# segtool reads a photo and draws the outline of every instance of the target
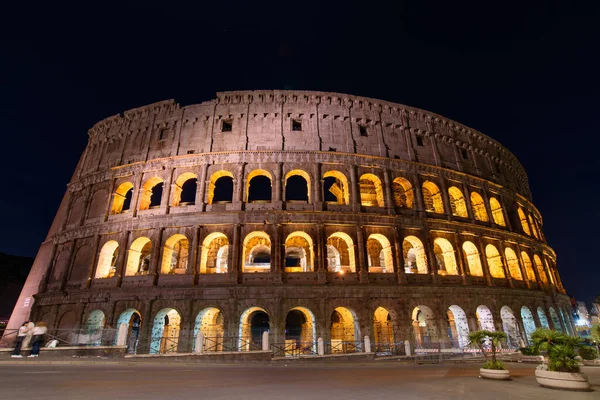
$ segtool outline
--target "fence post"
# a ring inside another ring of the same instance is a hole
[[[318,355],[323,356],[324,354],[324,343],[322,338],[320,336],[317,341],[317,351]]]
[[[364,352],[366,353],[370,353],[371,351],[371,344],[369,336],[368,335],[364,337],[364,346],[365,344]]]
[[[124,346],[126,343],[128,327],[129,326],[125,323],[121,323],[118,329],[117,335],[117,346]]]
[[[406,356],[410,356],[412,355],[411,350],[411,346],[409,341],[407,340],[406,339],[404,343],[405,347],[405,354]]]
[[[203,353],[203,348],[204,336],[202,332],[199,332],[195,340],[195,353]]]
[[[269,333],[268,331],[264,331],[262,335],[262,350],[264,351],[268,351],[269,349]]]

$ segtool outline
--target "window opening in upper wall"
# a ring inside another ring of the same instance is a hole
[[[161,128],[159,132],[159,140],[165,140],[168,133],[168,132],[167,128]]]
[[[292,122],[292,131],[302,131],[302,121],[298,119],[293,119]]]
[[[418,146],[424,146],[423,140],[421,136],[416,136],[416,141]]]
[[[231,120],[223,120],[222,123],[221,131],[224,132],[231,132],[232,130],[233,121]]]
[[[195,152],[195,150],[189,150],[188,149],[187,154],[194,154]]]
[[[367,137],[368,137],[368,132],[366,126],[360,125],[359,124],[359,128],[360,136]]]
[[[465,160],[469,159],[468,158],[468,154],[466,149],[461,149],[462,158]]]

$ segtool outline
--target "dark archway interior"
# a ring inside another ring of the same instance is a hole
[[[252,178],[250,182],[248,201],[250,202],[261,201],[271,201],[271,183],[270,179],[264,176],[257,176]]]
[[[306,318],[303,312],[296,310],[292,310],[286,315],[285,336],[286,340],[301,340],[302,334],[302,327],[306,322]]]
[[[262,343],[262,335],[264,331],[269,331],[269,317],[265,312],[261,311],[256,311],[250,316],[251,334],[251,339],[253,343]]]
[[[225,176],[216,180],[215,185],[214,192],[213,203],[231,203],[233,198],[233,178]]]
[[[155,185],[152,189],[152,193],[149,207],[151,208],[155,207],[159,207],[161,203],[162,194],[163,190],[163,184],[162,182]]]
[[[295,251],[290,251],[286,253],[285,258],[285,266],[288,267],[297,267],[301,265],[301,260],[302,256],[299,252]]]
[[[337,179],[333,177],[327,177],[325,178],[324,179],[324,185],[323,189],[324,191],[324,201],[327,202],[337,202],[338,200],[334,194],[330,192],[331,187],[336,183]]]
[[[304,177],[297,175],[295,175],[288,178],[286,184],[285,193],[285,197],[286,201],[304,201],[308,202],[308,185]]]
[[[125,195],[125,198],[123,204],[122,212],[129,210],[131,206],[131,204],[133,193],[133,188],[130,188]]]
[[[253,259],[253,262],[256,263],[266,263],[264,264],[270,263],[270,255],[268,252],[262,251],[257,253],[256,253]]]
[[[181,194],[180,203],[186,203],[190,205],[195,204],[196,193],[197,189],[197,178],[186,180],[182,186],[182,190]]]

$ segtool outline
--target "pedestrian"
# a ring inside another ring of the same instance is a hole
[[[32,346],[31,354],[27,357],[38,357],[40,348],[44,340],[45,335],[47,331],[46,323],[42,322],[38,322],[35,326],[33,330],[33,336],[31,340]]]
[[[28,321],[26,326],[27,328],[27,332],[26,336],[23,341],[21,349],[25,349],[30,347],[31,339],[33,335],[33,329],[35,325],[32,321]]]
[[[24,341],[27,336],[28,330],[28,325],[29,321],[25,321],[22,325],[18,330],[16,344],[12,354],[13,359],[14,358],[21,358],[23,357],[20,353],[22,346]]]

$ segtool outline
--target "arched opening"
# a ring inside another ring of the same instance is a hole
[[[454,186],[453,186],[448,189],[450,206],[451,207],[452,215],[461,217],[466,218],[468,217],[468,213],[465,199],[463,194],[461,190]]]
[[[403,253],[405,269],[406,273],[428,274],[428,266],[424,247],[420,239],[414,236],[407,236],[403,241]]]
[[[298,170],[293,170],[288,173],[285,178],[285,198],[286,202],[291,202],[310,203],[310,176],[305,171],[296,169]]]
[[[542,307],[539,306],[537,309],[538,316],[540,321],[541,327],[546,329],[550,329],[549,323],[545,313]]]
[[[384,198],[383,191],[380,179],[376,175],[372,174],[364,174],[360,177],[359,184],[361,205],[369,207],[374,206],[380,207],[384,207]]]
[[[444,212],[443,202],[441,193],[437,185],[430,181],[425,181],[422,186],[423,202],[424,200],[425,211],[430,212],[436,213],[443,214]]]
[[[375,348],[374,352],[380,353],[390,352],[390,346],[395,343],[394,330],[391,315],[388,310],[382,307],[378,307],[374,313],[373,324],[374,344]]]
[[[127,353],[131,353],[135,354],[137,352],[137,348],[142,321],[140,312],[135,309],[131,308],[125,311],[119,316],[116,327],[117,327],[117,335],[115,341],[115,345],[127,345]]]
[[[229,246],[228,237],[224,234],[219,232],[214,232],[207,235],[202,244],[200,267],[200,274],[228,273],[228,261],[227,259]]]
[[[474,276],[483,276],[483,270],[479,253],[476,246],[470,241],[465,241],[462,246],[465,258],[467,262],[469,273],[469,275]]]
[[[408,180],[401,177],[396,177],[392,183],[393,194],[396,207],[409,209],[413,207],[414,199],[414,192],[412,186]]]
[[[533,258],[536,269],[538,273],[539,279],[544,285],[548,284],[548,280],[545,272],[543,264],[539,256],[535,254],[534,254]]]
[[[269,235],[262,231],[256,231],[248,234],[244,240],[243,245],[243,254],[242,254],[244,262],[242,272],[247,273],[251,273],[270,272],[271,268],[271,243]]]
[[[208,307],[199,312],[195,320],[194,331],[193,351],[196,351],[196,344],[198,335],[202,332],[203,338],[203,351],[208,352],[215,352],[223,350],[224,322],[223,315],[218,308],[212,307]]]
[[[506,225],[503,212],[502,207],[498,200],[494,197],[490,197],[489,200],[492,216],[494,223],[500,226],[506,226]]]
[[[471,203],[475,219],[480,221],[487,222],[489,219],[483,198],[480,194],[476,192],[471,192]]]
[[[304,232],[298,231],[288,235],[285,242],[285,272],[310,272],[314,270],[314,254],[312,238]]]
[[[505,255],[508,268],[510,274],[513,280],[523,280],[520,268],[518,259],[513,249],[508,246],[505,250]]]
[[[178,345],[181,318],[179,313],[175,309],[169,308],[165,308],[158,312],[154,320],[151,337],[151,341],[149,354],[156,354],[177,353]]]
[[[372,234],[368,237],[367,244],[368,266],[368,273],[393,273],[394,271],[392,249],[389,241],[383,234]]]
[[[127,212],[130,210],[133,193],[133,184],[130,182],[124,182],[118,186],[113,196],[113,200],[111,210],[111,214],[118,214]]]
[[[172,197],[173,195],[172,205],[176,207],[177,206],[182,206],[193,205],[195,204],[197,188],[197,176],[191,172],[187,172],[180,175],[173,186],[173,190]]]
[[[285,323],[285,356],[289,355],[312,354],[316,352],[316,332],[315,319],[313,313],[309,310],[303,307],[297,307],[287,312]]]
[[[339,171],[333,170],[332,171],[328,171],[323,174],[324,184],[324,201],[330,203],[334,203],[346,205],[349,204],[349,191],[347,177]]]
[[[532,217],[530,213],[528,217],[531,230],[535,238],[539,239],[540,237],[539,232],[537,228],[537,226],[534,222],[533,218]]]
[[[568,316],[566,316],[564,310],[559,308],[560,316],[562,320],[564,328],[565,328],[564,332],[567,334],[571,334],[572,332],[572,328],[570,325],[570,321],[568,318]]]
[[[555,330],[559,332],[563,332],[562,326],[560,322],[559,318],[554,308],[553,307],[549,307],[549,313],[553,324],[554,330]]]
[[[161,267],[161,274],[185,274],[187,270],[189,250],[189,241],[183,234],[174,234],[165,243],[163,250],[163,257]]]
[[[216,204],[231,203],[233,198],[233,174],[229,171],[221,170],[212,174],[209,180],[207,202],[209,204]]]
[[[484,305],[477,306],[476,314],[478,329],[480,330],[495,331],[495,328],[492,314],[488,307]]]
[[[412,321],[413,331],[415,338],[415,343],[416,347],[424,347],[430,344],[433,340],[437,339],[434,315],[431,309],[427,306],[419,305],[412,310]]]
[[[111,240],[104,244],[101,250],[99,255],[98,262],[95,275],[95,279],[110,278],[114,277],[116,273],[116,266],[118,258],[119,252],[119,245],[117,241]]]
[[[328,262],[328,272],[335,272],[344,273],[349,272],[356,272],[355,256],[353,240],[348,234],[341,232],[336,232],[329,236],[327,240]]]
[[[140,210],[146,210],[160,207],[163,189],[163,180],[158,177],[152,177],[146,181],[143,185],[142,190],[140,201]]]
[[[513,312],[508,306],[503,306],[501,309],[501,317],[503,326],[503,330],[507,337],[508,345],[515,348],[521,347],[521,340],[519,332],[518,324]]]
[[[272,191],[271,184],[272,178],[270,173],[264,170],[254,170],[249,173],[247,180],[247,202],[252,203],[262,203],[271,202],[272,196]]]
[[[447,309],[448,332],[448,336],[453,347],[463,348],[469,346],[469,330],[467,318],[465,312],[460,306],[452,305]]]
[[[102,337],[103,331],[105,324],[105,315],[103,311],[98,309],[91,311],[85,323],[84,328],[84,332],[85,338],[79,338],[79,343],[85,343],[89,345],[98,346],[102,344]]]
[[[435,259],[439,275],[458,275],[458,270],[455,256],[453,247],[450,242],[446,239],[442,238],[436,238],[434,241],[434,253],[436,260]]]
[[[523,324],[528,341],[531,341],[531,337],[533,333],[536,329],[535,322],[532,314],[529,308],[525,306],[523,306],[521,310],[521,316]]]
[[[150,270],[152,251],[152,243],[150,239],[146,237],[140,237],[133,241],[128,252],[127,264],[126,265],[125,276],[143,275],[147,275]]]
[[[263,332],[270,330],[270,320],[266,311],[259,307],[251,307],[243,312],[240,319],[239,346],[240,351],[261,350],[262,348],[262,338]]]
[[[504,270],[502,262],[502,258],[499,252],[495,246],[488,244],[485,249],[487,261],[488,263],[490,275],[495,278],[505,278]]]
[[[360,342],[361,338],[359,325],[355,313],[351,310],[345,307],[337,307],[333,312],[331,316],[330,337],[331,335],[331,353],[351,353],[360,351]]]
[[[524,251],[521,251],[521,256],[525,270],[527,277],[529,281],[536,282],[536,277],[533,268],[531,260],[528,254]]]
[[[522,228],[524,232],[526,234],[531,236],[531,232],[528,223],[527,218],[524,212],[520,206],[518,209],[518,214]]]

